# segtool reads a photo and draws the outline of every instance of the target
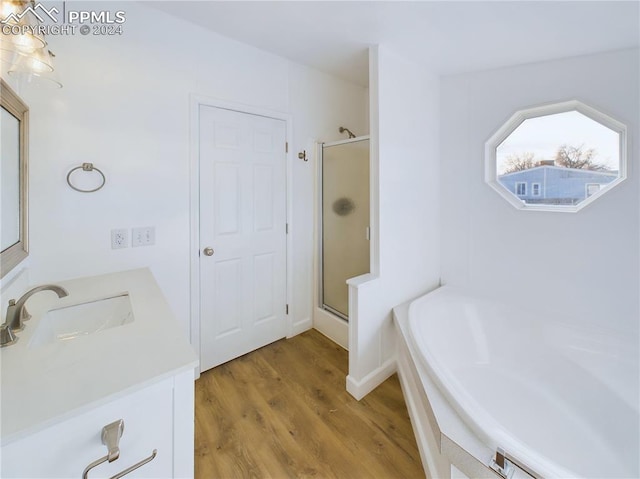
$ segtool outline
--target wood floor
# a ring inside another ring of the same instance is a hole
[[[398,380],[395,375],[358,403],[345,391],[348,353],[313,329],[288,340],[282,340],[204,373],[196,383],[195,479],[260,478],[345,478],[408,479],[425,477]]]

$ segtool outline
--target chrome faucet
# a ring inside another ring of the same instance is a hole
[[[36,287],[28,291],[17,300],[11,299],[8,305],[5,322],[0,328],[0,347],[7,346],[16,342],[18,339],[14,333],[24,329],[23,321],[30,320],[31,316],[26,309],[25,304],[28,299],[34,294],[43,291],[49,290],[55,292],[59,298],[68,296],[68,292],[60,286],[47,284]]]

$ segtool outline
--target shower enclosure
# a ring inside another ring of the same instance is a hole
[[[369,223],[370,219],[369,174],[369,137],[361,137],[322,145],[321,168],[322,185],[321,190],[321,279],[321,307],[348,321],[348,292],[347,279],[370,272]]]

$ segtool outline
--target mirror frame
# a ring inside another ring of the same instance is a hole
[[[29,111],[28,107],[4,80],[0,79],[0,105],[19,120],[19,142],[20,166],[19,170],[20,178],[20,237],[18,242],[0,252],[0,278],[5,276],[28,256],[28,155]]]

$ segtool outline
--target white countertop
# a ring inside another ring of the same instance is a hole
[[[0,349],[1,384],[0,389],[1,416],[0,421],[2,446],[95,407],[186,370],[197,367],[198,360],[181,327],[174,317],[158,285],[148,268],[54,283],[68,290],[69,296],[60,299],[51,291],[39,292],[28,300],[26,305],[33,318],[25,323],[25,329],[17,333],[19,341],[13,345]],[[49,310],[117,295],[128,292],[134,317],[133,322],[70,341],[53,343],[31,348],[29,344],[41,318]]]

